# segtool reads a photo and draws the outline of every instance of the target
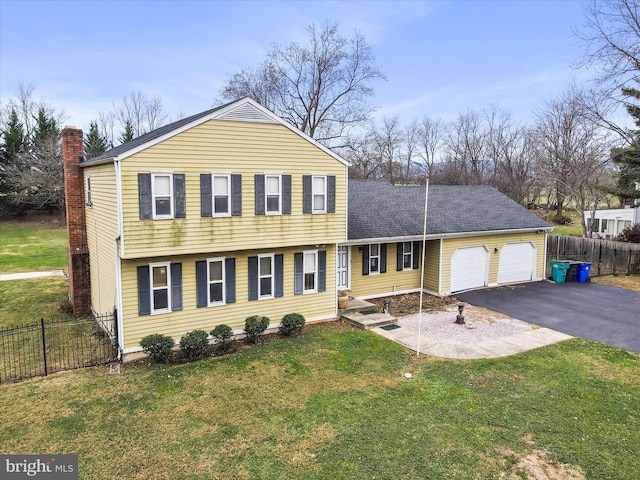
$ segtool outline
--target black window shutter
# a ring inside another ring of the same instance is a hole
[[[308,214],[312,213],[312,175],[303,175],[303,213]]]
[[[369,245],[363,245],[362,248],[362,275],[369,275],[369,259],[370,261],[369,252],[370,250]]]
[[[283,260],[284,258],[282,254],[276,254],[274,257],[274,272],[275,276],[274,280],[275,286],[275,297],[282,297],[284,293],[283,288],[283,273],[284,275]]]
[[[148,315],[151,313],[150,306],[150,285],[149,266],[139,266],[137,269],[138,291],[139,315]]]
[[[294,294],[298,295],[303,293],[304,289],[303,276],[304,278],[303,271],[304,273],[303,264],[303,253],[294,253]]]
[[[254,183],[255,181],[255,215],[265,215],[265,176],[256,173]]]
[[[404,262],[403,261],[403,242],[397,242],[396,245],[396,250],[397,256],[396,254],[397,262],[397,271],[402,271]]]
[[[196,281],[197,303],[197,307],[206,307],[208,304],[208,298],[207,265],[207,261],[196,261]]]
[[[151,174],[147,173],[138,173],[139,201],[140,219],[152,219],[152,202],[151,179]]]
[[[413,244],[413,266],[412,264],[413,269],[418,269],[419,267],[420,253],[420,243],[422,243],[418,241],[414,241]]]
[[[249,275],[248,288],[249,300],[257,300],[259,295],[258,292],[258,256],[248,258]]]
[[[175,173],[177,174],[173,174],[174,192],[174,218],[186,218],[186,199],[185,174],[179,174]]]
[[[242,176],[239,174],[231,174],[231,216],[242,216]]]
[[[326,251],[318,251],[318,280],[317,291],[321,292],[326,290]]]
[[[225,286],[226,294],[225,303],[235,303],[236,299],[236,282],[235,259],[233,258],[226,258],[225,261]]]
[[[327,176],[327,213],[335,213],[335,209],[336,207],[335,202],[336,198],[336,176]]]
[[[291,200],[292,202],[291,193],[291,175],[282,175],[282,190],[283,194],[282,201],[283,214],[291,214]]]
[[[380,247],[380,273],[386,273],[387,269],[387,244],[381,244]]]
[[[182,263],[171,263],[171,309],[173,311],[182,310],[183,306],[182,297]]]
[[[201,217],[212,217],[212,178],[211,174],[200,174],[201,212]]]

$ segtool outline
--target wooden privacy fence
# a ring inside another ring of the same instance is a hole
[[[547,262],[554,260],[574,260],[592,263],[591,276],[626,274],[640,274],[640,244],[631,243],[608,240],[557,235],[549,235],[547,242]],[[552,271],[548,268],[548,272]]]
[[[0,328],[0,384],[53,373],[59,371],[106,364],[118,360],[116,321],[115,315],[109,314],[96,317],[46,321],[42,319],[36,323],[5,328]]]

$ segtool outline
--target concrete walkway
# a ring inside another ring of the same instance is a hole
[[[431,339],[423,335],[420,340],[420,353],[439,357],[455,359],[477,359],[502,357],[516,354],[573,338],[572,336],[547,328],[539,328],[512,335],[480,342],[458,345],[448,344]],[[418,351],[418,333],[402,327],[388,331],[376,326],[371,331],[400,344],[414,351]]]
[[[25,279],[29,279],[46,277],[55,276],[65,276],[64,270],[50,270],[52,271],[34,272],[28,272],[8,274],[0,274],[0,281],[18,280]]]

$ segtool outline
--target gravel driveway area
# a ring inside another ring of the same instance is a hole
[[[465,306],[463,314],[465,318],[465,324],[459,324],[455,323],[458,310],[456,304],[433,312],[423,312],[421,335],[440,342],[455,345],[471,344],[524,332],[535,328],[530,324],[503,314],[472,305]],[[402,327],[416,333],[420,330],[420,314],[415,314],[399,317],[397,323]]]

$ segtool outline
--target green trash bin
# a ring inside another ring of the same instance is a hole
[[[552,262],[552,275],[554,282],[559,283],[565,283],[566,276],[571,264],[570,263]]]

